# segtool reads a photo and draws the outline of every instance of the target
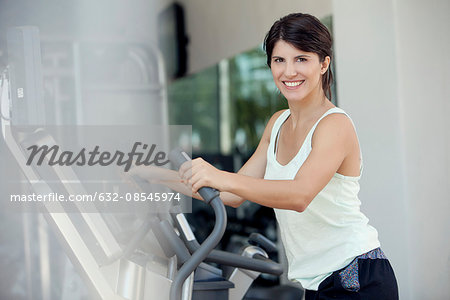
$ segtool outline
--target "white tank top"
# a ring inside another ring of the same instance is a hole
[[[321,190],[304,211],[300,213],[292,210],[274,209],[279,226],[288,261],[288,279],[300,282],[305,289],[317,290],[321,282],[335,271],[347,266],[356,257],[380,246],[377,230],[368,224],[368,219],[360,210],[361,203],[358,197],[360,176],[356,177],[346,176],[335,173],[329,183]],[[318,123],[326,116],[333,113],[342,113],[349,117],[342,109],[335,107],[327,111],[312,127],[298,153],[287,165],[280,165],[276,159],[276,140],[281,127],[290,114],[289,109],[282,113],[275,122],[271,134],[267,155],[267,164],[264,178],[270,180],[293,180],[311,151],[311,140]]]

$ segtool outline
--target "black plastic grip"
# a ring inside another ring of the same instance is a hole
[[[183,150],[180,148],[174,148],[169,154],[169,158],[172,163],[177,170],[180,168],[183,163],[191,159],[187,153]]]
[[[175,253],[177,257],[177,262],[179,267],[187,261],[191,256],[188,250],[182,241],[175,232],[171,224],[166,220],[160,221],[160,229],[171,249]]]
[[[172,300],[181,300],[182,288],[185,281],[188,277],[195,269],[208,255],[219,242],[225,231],[227,222],[227,218],[225,208],[218,191],[214,189],[206,187],[199,189],[199,193],[205,201],[213,208],[216,217],[216,221],[212,232],[211,233],[197,250],[192,255],[178,271],[172,283],[169,297]],[[169,154],[169,158],[177,169],[183,164],[191,158],[181,149],[174,149]]]
[[[248,240],[250,244],[263,248],[265,251],[270,253],[277,252],[277,248],[276,244],[261,234],[257,233],[252,233],[249,238]]]
[[[184,162],[191,160],[189,156],[185,151],[180,148],[176,148],[169,153],[169,158],[170,160],[173,164],[176,169],[179,169]],[[198,192],[207,204],[208,204],[212,201],[211,200],[219,196],[220,195],[219,191],[213,188],[207,187],[203,187],[198,190]]]
[[[259,254],[255,254],[252,258],[232,253],[219,250],[213,250],[204,261],[211,262],[220,264],[259,272],[279,276],[284,273],[283,266]]]

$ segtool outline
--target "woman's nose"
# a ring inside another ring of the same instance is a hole
[[[297,75],[297,72],[294,64],[292,63],[286,63],[285,74],[285,76],[289,77],[293,77]]]

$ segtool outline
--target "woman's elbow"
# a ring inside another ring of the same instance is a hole
[[[245,201],[245,199],[241,199],[243,200],[231,201],[230,201],[226,203],[224,202],[225,205],[235,208],[237,208],[242,205]]]
[[[295,203],[293,211],[294,209],[297,212],[301,213],[305,211],[306,207],[302,202],[298,201],[296,202],[298,203]]]
[[[234,208],[238,208],[240,205],[241,204],[231,203],[227,205]]]
[[[294,201],[293,202],[293,210],[294,210],[300,213],[304,212],[315,196],[307,194],[301,194],[303,195],[298,195]]]

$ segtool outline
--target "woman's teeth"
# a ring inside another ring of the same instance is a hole
[[[300,81],[290,82],[285,81],[284,84],[290,87],[293,87],[298,86],[304,82],[304,80]]]

